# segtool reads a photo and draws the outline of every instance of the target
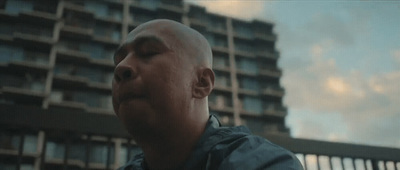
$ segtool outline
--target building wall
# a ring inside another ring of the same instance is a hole
[[[15,105],[32,105],[47,109],[56,109],[73,112],[80,111],[90,114],[113,115],[110,95],[113,68],[112,59],[114,51],[130,30],[134,29],[139,24],[157,18],[166,18],[181,22],[197,30],[205,36],[212,47],[214,58],[214,69],[216,76],[215,89],[209,98],[210,112],[218,116],[224,126],[247,125],[255,134],[263,136],[270,133],[284,135],[289,135],[289,130],[284,123],[287,110],[282,102],[284,91],[279,82],[282,72],[277,66],[279,55],[275,47],[276,36],[273,32],[273,24],[261,21],[244,21],[207,12],[204,8],[177,1],[159,0],[87,0],[83,1],[67,0],[50,1],[38,0],[5,0],[0,3],[0,103]],[[49,169],[55,169],[64,164],[63,160],[67,154],[69,166],[78,169],[86,166],[85,156],[87,152],[91,169],[115,168],[121,165],[138,150],[133,141],[121,138],[115,138],[77,133],[68,137],[55,133],[45,132],[39,129],[22,131],[2,130],[0,138],[0,169],[13,169],[15,160],[9,160],[11,155],[17,155],[16,150],[22,147],[25,157],[22,165],[22,169],[38,169],[42,167]],[[44,162],[37,155],[45,155]],[[91,146],[87,150],[88,140]]]

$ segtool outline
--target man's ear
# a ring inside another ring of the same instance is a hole
[[[200,99],[208,96],[211,92],[214,86],[214,82],[215,76],[213,71],[209,68],[206,68],[204,67],[199,69],[198,70],[196,77],[197,75],[197,82],[194,83],[193,92],[193,97],[196,98]]]

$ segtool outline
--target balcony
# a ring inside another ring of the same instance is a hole
[[[71,101],[64,101],[60,102],[50,101],[49,104],[49,108],[52,109],[59,109],[63,110],[65,109],[69,111],[82,111],[86,110],[86,105],[83,103]]]
[[[230,71],[230,67],[224,66],[213,66],[213,70],[220,71],[221,72],[230,73],[231,69]]]
[[[70,11],[77,15],[76,17],[80,17],[88,19],[94,19],[94,14],[91,12],[87,10],[81,5],[70,3],[66,2],[68,3],[64,3],[64,10],[65,10],[69,12]],[[65,11],[63,12],[66,13]]]
[[[251,42],[243,42],[245,43],[241,42],[235,41],[235,54],[243,57],[250,58],[255,58],[254,53],[253,54],[254,50]]]
[[[265,88],[263,91],[262,89],[262,94],[267,96],[282,97],[283,97],[285,93],[283,88],[273,87],[269,87]]]
[[[66,74],[58,74],[53,76],[53,86],[69,88],[67,89],[77,89],[75,88],[82,89],[86,87],[87,87],[88,81],[88,79],[83,77],[78,76],[74,76]]]
[[[32,35],[23,33],[14,33],[13,36],[15,41],[23,46],[27,46],[43,50],[48,51],[55,42],[52,38],[45,37],[36,35]]]
[[[241,76],[253,77],[257,76],[257,73],[256,72],[242,69],[237,69],[236,72],[238,74]]]
[[[255,52],[255,55],[261,59],[266,59],[277,60],[279,57],[279,53],[276,52],[274,53],[267,51],[258,51],[260,52]]]
[[[233,110],[235,110],[231,107],[225,106],[219,106],[215,104],[209,102],[209,107],[211,111],[215,111],[220,112],[226,114],[233,114]]]
[[[235,38],[246,41],[251,41],[253,40],[253,36],[252,33],[245,33],[235,32],[234,30],[233,34]]]
[[[66,25],[65,25],[61,28],[60,32],[62,37],[63,36],[68,37],[76,39],[85,40],[91,39],[91,38],[93,35],[93,29],[78,27]]]
[[[212,47],[212,52],[215,53],[223,53],[228,54],[229,52],[229,51],[227,47],[219,46],[212,46],[211,49]]]
[[[251,59],[255,58],[254,52],[253,54],[252,52],[241,49],[235,49],[235,53],[236,57],[242,57]]]
[[[238,91],[239,93],[244,95],[253,96],[257,97],[258,95],[258,91],[250,89],[248,89],[240,88]]]
[[[56,61],[65,61],[70,62],[85,63],[89,62],[91,60],[90,55],[84,52],[79,51],[75,50],[65,49],[58,49],[56,53]]]
[[[131,7],[132,7],[139,10],[153,11],[154,12],[158,8],[159,4],[160,3],[152,1],[146,0],[138,0],[131,2]]]
[[[190,21],[190,26],[197,26],[205,30],[206,29],[208,25],[207,24],[204,20],[195,18],[191,18],[189,19]]]
[[[108,71],[113,72],[115,67],[113,63],[110,61],[104,60],[90,59],[90,64],[89,64],[90,66],[102,68],[104,70]]]
[[[231,87],[219,85],[215,85],[213,89],[213,91],[226,92],[227,92],[231,93],[232,91]]]
[[[63,110],[72,111],[77,111],[89,113],[113,115],[111,103],[111,98],[105,95],[101,95],[93,91],[89,91],[84,89],[80,89],[80,91],[71,91],[66,88],[62,90],[53,90],[50,97],[50,104],[49,102],[50,109],[57,109],[54,111],[58,111],[62,112]],[[104,105],[106,99],[110,99]]]
[[[29,70],[31,72],[35,73],[44,74],[48,72],[49,70],[49,66],[44,65],[40,65],[27,61],[11,61],[10,63],[9,61],[8,67],[13,70],[21,70],[21,71],[25,70],[25,71]]]
[[[5,87],[3,86],[0,90],[1,93],[5,98],[10,99],[11,99],[17,103],[23,103],[25,104],[30,103],[36,105],[41,105],[44,98],[45,98],[45,94],[42,92],[35,91],[18,87]]]
[[[213,27],[212,25],[208,24],[207,31],[212,33],[225,36],[227,35],[227,31],[225,27],[225,29],[221,27]]]
[[[52,25],[56,24],[54,23],[60,19],[54,14],[47,13],[45,12],[36,11],[32,11],[30,12],[23,12],[19,13],[19,19],[25,23],[30,23],[35,24],[40,23],[41,25],[50,26],[54,26]]]
[[[15,22],[17,15],[11,14],[4,10],[5,9],[0,9],[0,18],[2,21],[6,21],[11,22],[9,21]]]
[[[259,75],[261,76],[274,77],[278,78],[282,76],[282,71],[280,69],[276,68],[269,68],[267,69],[260,69],[259,71]]]
[[[287,109],[285,107],[276,105],[277,104],[268,104],[270,105],[266,105],[264,110],[263,114],[271,116],[274,116],[284,118],[287,116]]]
[[[277,40],[277,36],[276,35],[271,33],[271,34],[268,35],[268,34],[256,32],[254,34],[254,40],[266,41],[271,42],[275,42]]]
[[[116,40],[110,37],[101,36],[103,37],[98,36],[94,36],[92,39],[93,41],[104,44],[111,46],[115,46],[116,47],[120,44],[119,41]]]
[[[182,4],[171,4],[171,2],[163,2],[158,6],[158,11],[162,11],[170,13],[175,13],[181,15],[182,15],[184,11],[183,8]],[[173,0],[172,2],[177,3],[176,2],[179,3],[179,1],[175,0],[175,2]]]

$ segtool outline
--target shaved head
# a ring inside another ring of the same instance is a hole
[[[132,40],[139,33],[144,30],[149,29],[158,29],[160,32],[174,40],[173,44],[166,44],[172,48],[181,48],[182,55],[189,57],[193,60],[193,64],[204,67],[211,68],[212,66],[212,52],[209,44],[205,37],[197,31],[189,27],[178,22],[173,21],[164,19],[156,19],[158,20],[153,20],[146,23],[140,25],[128,34],[127,41]]]

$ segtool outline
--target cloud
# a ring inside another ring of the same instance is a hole
[[[315,9],[311,6],[304,6],[293,14],[300,14],[295,16],[288,16],[289,10],[295,3],[284,5],[278,2],[274,3],[268,3],[264,1],[212,0],[197,1],[187,0],[188,2],[207,7],[208,12],[217,13],[238,18],[249,20],[256,18],[268,19],[273,18],[276,25],[275,30],[279,36],[277,45],[281,53],[279,65],[283,70],[283,76],[280,80],[286,91],[284,102],[289,109],[289,115],[286,120],[294,136],[315,139],[400,147],[400,92],[398,86],[400,82],[400,70],[382,72],[375,69],[385,67],[375,67],[381,59],[387,59],[389,55],[391,59],[400,69],[400,49],[395,49],[386,54],[379,50],[372,33],[379,28],[374,21],[375,15],[385,12],[385,10],[371,10],[375,3],[364,5],[340,5],[335,12]],[[310,15],[302,15],[309,13],[307,9],[320,12]],[[343,64],[356,68],[344,70]],[[362,70],[362,64],[366,65],[366,69]],[[385,14],[382,18],[386,16],[398,16]],[[276,6],[275,14],[267,11],[274,11]],[[354,52],[343,53],[347,50]]]
[[[349,45],[353,43],[354,43],[354,29],[358,29],[359,28],[350,25],[346,22],[338,18],[331,15],[318,13],[313,16],[313,17],[310,23],[307,23],[305,26],[306,30],[308,30],[314,34],[324,35],[324,38],[328,38],[333,40],[338,43],[344,45]]]
[[[400,99],[400,90],[398,86],[400,83],[400,71],[376,74],[370,77],[363,76],[362,73],[355,71],[348,73],[344,72],[337,67],[334,59],[325,57],[335,50],[330,40],[324,40],[319,43],[314,44],[309,47],[310,62],[301,69],[286,69],[285,75],[282,79],[282,83],[286,90],[285,103],[289,106],[290,114],[300,114],[295,116],[296,118],[305,117],[310,120],[306,120],[292,121],[297,129],[292,129],[296,137],[300,137],[338,141],[340,140],[357,143],[400,147],[399,141],[400,137]],[[339,118],[331,119],[332,114],[338,114]],[[340,131],[334,130],[335,126],[337,128],[344,127]],[[321,120],[312,119],[309,117],[320,117]],[[395,51],[393,56],[398,55]],[[310,112],[306,115],[304,111]]]
[[[201,6],[205,6],[206,7],[208,12],[216,13],[228,16],[235,18],[238,18],[246,20],[251,20],[255,18],[260,18],[260,17],[264,11],[265,7],[264,9],[265,2],[261,1],[254,0],[250,1],[236,0],[203,0],[199,1],[191,0],[186,0],[186,2],[193,3]]]
[[[350,91],[351,91],[351,87],[341,78],[339,77],[329,77],[325,82],[328,92],[329,91],[336,95],[344,95]]]
[[[391,53],[391,55],[395,62],[400,66],[400,49],[398,50],[393,50]]]

